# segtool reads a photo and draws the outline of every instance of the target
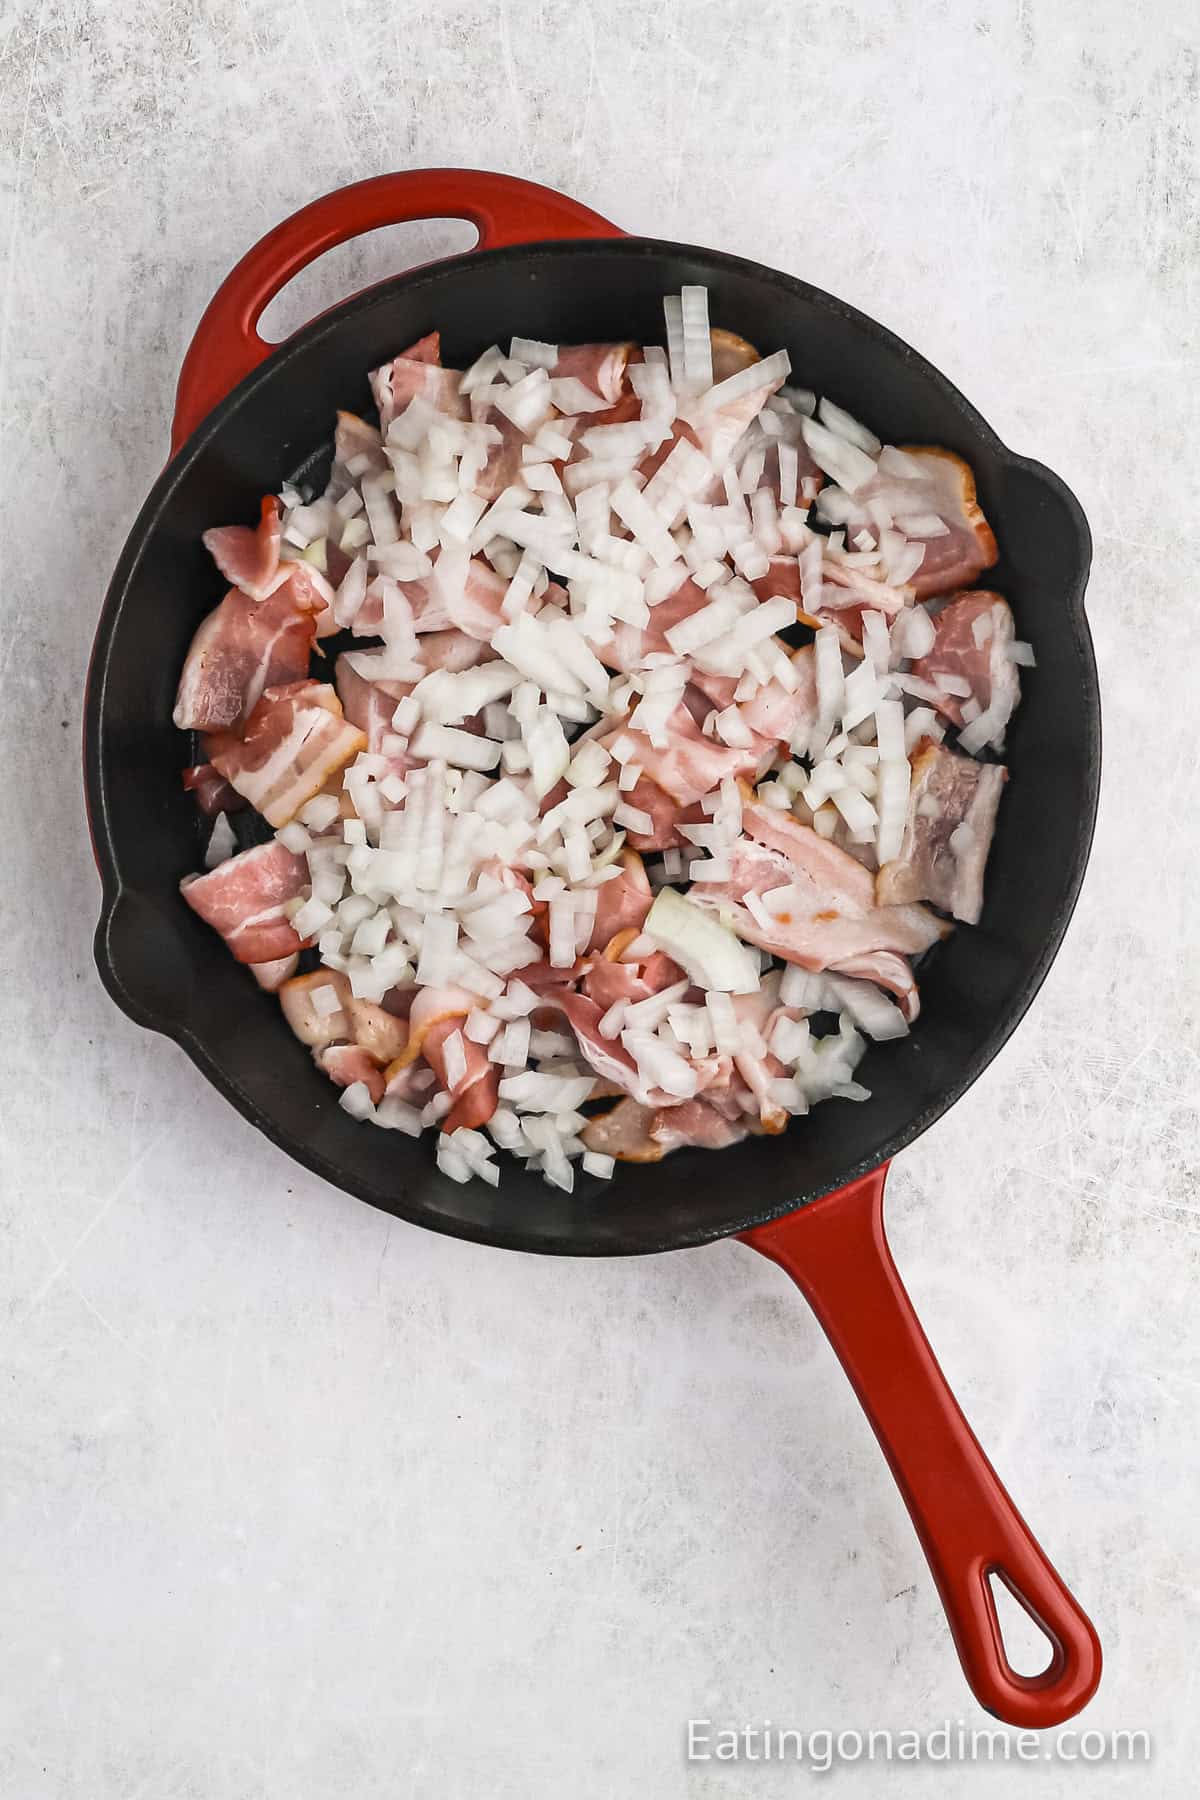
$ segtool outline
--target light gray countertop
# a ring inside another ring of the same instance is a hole
[[[219,278],[256,236],[318,192],[391,167],[449,163],[504,169],[558,186],[634,231],[719,246],[809,278],[890,324],[958,382],[1008,443],[1058,469],[1081,497],[1096,536],[1089,606],[1105,695],[1106,767],[1096,850],[1075,924],[1034,1011],[982,1081],[895,1166],[889,1210],[897,1258],[968,1417],[1104,1638],[1108,1672],[1082,1726],[1150,1730],[1155,1768],[839,1769],[838,1793],[1045,1795],[1194,1792],[1197,1503],[1195,1297],[1200,926],[1196,895],[1198,361],[1197,35],[1183,0],[852,4],[659,7],[216,1],[98,7],[10,0],[0,60],[0,427],[3,433],[0,1030],[0,1793],[8,1800],[669,1800],[799,1792],[803,1769],[684,1763],[687,1718],[834,1729],[978,1724],[911,1528],[834,1358],[783,1275],[736,1244],[629,1263],[551,1263],[436,1238],[369,1210],[293,1167],[208,1088],[177,1049],[127,1023],[99,989],[89,950],[98,892],[83,823],[77,752],[87,650],[109,570],[165,451],[174,380],[191,330]],[[332,256],[290,301],[290,326],[366,278],[470,239],[435,225]]]

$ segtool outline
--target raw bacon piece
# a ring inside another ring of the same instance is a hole
[[[574,378],[612,405],[620,399],[627,364],[636,346],[629,342],[559,346],[556,362],[550,372],[553,378]]]
[[[602,884],[597,891],[597,908],[587,950],[601,949],[619,932],[630,929],[639,930],[649,911],[654,897],[641,857],[636,851],[627,849],[621,852],[618,858],[622,871],[619,876]]]
[[[861,504],[882,496],[903,532],[906,517],[935,514],[948,528],[943,534],[924,539],[916,532],[912,541],[925,543],[924,559],[909,581],[918,600],[963,588],[997,561],[997,542],[977,501],[974,473],[966,462],[953,453],[941,447],[902,445],[902,453],[919,465],[920,475],[904,476],[881,471],[853,496]]]
[[[287,901],[304,894],[310,884],[306,859],[289,851],[277,839],[234,855],[204,875],[187,876],[180,884],[184,899],[225,941],[239,963],[264,963],[292,955],[304,946],[282,909]]]
[[[404,411],[414,398],[419,396],[437,411],[451,417],[465,419],[469,411],[467,398],[459,393],[460,371],[446,369],[440,366],[440,334],[435,332],[422,339],[388,363],[371,372],[369,380],[379,413],[381,428],[385,437],[392,421]]]
[[[566,1017],[577,1039],[583,1057],[602,1081],[629,1094],[641,1104],[655,1107],[676,1108],[682,1097],[646,1082],[634,1058],[619,1040],[607,1038],[599,1029],[604,1010],[586,994],[563,988],[551,996]],[[700,1091],[724,1079],[728,1072],[726,1059],[710,1058],[688,1059],[696,1077],[696,1089]]]
[[[245,801],[210,763],[205,762],[182,770],[181,778],[184,789],[193,793],[198,810],[207,817],[215,817],[219,814],[237,811],[245,806]]]
[[[412,692],[416,683],[366,678],[351,665],[346,653],[337,658],[334,673],[336,687],[346,721],[365,735],[367,749],[374,754],[380,753],[383,737],[394,734],[393,717],[398,702]],[[392,760],[410,765],[416,760],[400,757]],[[382,653],[358,652],[363,658]]]
[[[731,1146],[744,1140],[752,1127],[745,1118],[729,1117],[703,1097],[672,1108],[661,1108],[654,1114],[649,1127],[649,1138],[660,1146],[664,1155],[682,1147],[698,1147],[713,1150]]]
[[[913,599],[913,589],[894,587],[834,560],[826,559],[822,566],[823,603],[814,611],[806,610],[802,594],[798,560],[794,555],[772,557],[769,573],[751,583],[758,598],[764,601],[776,596],[792,599],[797,606],[800,622],[814,625],[833,623],[849,633],[854,651],[861,650],[861,614],[864,609],[879,611],[889,618],[895,618]]]
[[[718,1150],[744,1140],[750,1128],[747,1121],[729,1118],[702,1097],[670,1107],[651,1107],[625,1097],[608,1112],[590,1119],[580,1134],[587,1149],[631,1163],[655,1163],[677,1148],[692,1146]]]
[[[508,589],[509,582],[480,557],[470,558],[462,584],[449,578],[439,582],[436,568],[434,580],[439,600],[452,628],[488,645],[495,632],[505,621],[501,613],[501,604]],[[446,569],[450,563],[442,561],[437,568]]]
[[[260,603],[234,588],[201,624],[192,640],[179,684],[173,718],[180,730],[225,731],[245,719],[268,686],[300,680],[307,674],[316,631],[314,598],[287,583]]]
[[[591,1118],[579,1134],[588,1150],[633,1163],[658,1162],[667,1153],[664,1145],[650,1135],[650,1128],[657,1115],[656,1109],[642,1105],[630,1098],[622,1098],[610,1111]]]
[[[493,406],[480,407],[480,421],[499,432],[499,441],[491,443],[483,470],[475,484],[476,493],[490,502],[495,499],[507,488],[520,483],[523,461],[522,450],[529,440],[506,415]]]
[[[713,382],[719,382],[761,360],[760,352],[744,338],[722,328],[712,328],[710,334]]]
[[[754,736],[755,742],[748,755],[760,767],[764,757],[775,745],[789,745],[801,732],[807,740],[817,722],[819,710],[815,668],[815,654],[811,646],[805,646],[790,657],[796,674],[796,686],[790,690],[774,678],[760,686],[750,699],[740,703],[734,701],[737,679],[700,670],[692,671],[692,684],[714,708],[722,710],[734,704],[743,723]]]
[[[345,721],[340,703],[332,685],[302,680],[267,689],[247,720],[243,738],[225,732],[209,740],[211,764],[276,828],[282,827],[325,786],[331,776],[366,748],[366,735]]]
[[[271,597],[287,593],[298,610],[315,614],[317,638],[333,635],[339,628],[333,614],[333,601],[337,590],[329,579],[310,563],[302,559],[291,559],[280,565],[286,573]]]
[[[1000,595],[984,589],[954,594],[934,617],[935,643],[927,655],[913,662],[912,673],[938,687],[942,675],[967,681],[979,710],[995,712],[998,733],[1018,703],[1020,694],[1018,671],[1007,655],[1015,630],[1010,607]],[[963,724],[963,696],[942,692],[936,708],[957,725]]]
[[[345,1088],[360,1082],[367,1087],[373,1105],[377,1105],[384,1095],[387,1086],[383,1070],[360,1045],[349,1043],[330,1044],[314,1051],[314,1058],[319,1068],[339,1087]]]
[[[450,621],[438,595],[435,574],[396,584],[411,607],[415,631],[439,633],[449,626]],[[380,636],[384,624],[384,604],[381,588],[373,581],[354,617],[351,627],[354,636]],[[432,558],[436,563],[437,551],[435,547]]]
[[[722,471],[739,440],[770,397],[783,385],[784,378],[781,373],[777,378],[719,407],[706,408],[700,404],[693,404],[682,416],[694,440],[718,473]]]
[[[323,967],[310,973],[287,981],[280,990],[280,1002],[285,1019],[295,1035],[310,1048],[318,1049],[335,1042],[349,1040],[352,1035],[350,1012],[351,990],[348,978],[341,972]],[[339,1002],[338,1008],[330,1012],[320,1012],[314,1004],[312,996],[321,989],[330,989]]]
[[[641,767],[643,778],[648,778],[679,807],[689,807],[720,786],[722,780],[742,773],[756,764],[754,752],[730,747],[703,736],[687,706],[680,701],[666,721],[666,745],[656,747],[647,735],[622,724],[597,741],[609,750],[619,737],[625,736],[633,745],[631,759]]]
[[[878,950],[846,958],[830,966],[831,972],[862,980],[869,980],[891,993],[895,998],[906,1021],[911,1024],[919,1016],[920,1004],[918,989],[911,967],[905,956],[887,950]]]
[[[232,585],[256,600],[265,600],[280,580],[281,525],[278,501],[274,495],[268,495],[261,501],[261,518],[258,527],[233,526],[213,528],[202,533],[202,540],[221,572]]]
[[[397,1016],[384,1005],[358,998],[351,991],[347,1004],[353,1041],[380,1065],[390,1064],[402,1054],[407,1042],[410,1028],[407,1021]]]
[[[665,634],[709,603],[708,595],[689,578],[685,578],[675,592],[650,610],[649,623],[644,627],[620,625],[610,640],[594,646],[596,655],[609,668],[625,672],[643,667],[647,656],[654,654],[673,654]]]
[[[383,448],[379,430],[351,412],[338,411],[335,429],[333,469],[331,475],[330,497],[336,500],[352,487],[357,485],[365,474],[383,473],[389,467]]]
[[[455,1102],[440,1126],[444,1132],[451,1133],[461,1127],[477,1129],[489,1120],[497,1107],[500,1069],[488,1059],[485,1049],[461,1033],[461,1021],[457,1019],[439,1021],[426,1030],[422,1053],[434,1072],[442,1089],[451,1093]],[[447,1038],[459,1031],[466,1059],[466,1072],[454,1087],[448,1081],[445,1047]]]
[[[910,956],[925,951],[951,928],[922,906],[877,906],[872,874],[848,854],[789,816],[756,804],[743,806],[743,835],[727,854],[732,872],[729,882],[696,884],[689,896],[694,903],[715,911],[729,910],[739,937],[786,960],[814,970],[844,966],[846,960],[883,949]]]
[[[440,670],[450,673],[458,673],[496,656],[490,645],[456,628],[423,634],[418,638],[417,659],[427,672]]]
[[[976,924],[982,911],[984,871],[995,825],[996,814],[1007,771],[1000,765],[984,764],[936,744],[925,743],[913,758],[908,817],[899,857],[883,866],[876,878],[876,897],[882,906],[929,900],[965,923]]]
[[[553,999],[565,1015],[577,1039],[584,1059],[603,1081],[642,1100],[654,1103],[667,1096],[643,1092],[636,1063],[618,1040],[606,1038],[599,1030],[603,1010],[585,994],[564,988],[546,996]]]
[[[492,1116],[498,1102],[499,1067],[488,1059],[485,1048],[461,1034],[467,1069],[455,1087],[448,1084],[445,1050],[446,1039],[461,1029],[462,1022],[477,1004],[476,998],[461,988],[420,988],[411,1006],[408,1043],[397,1059],[387,1069],[388,1093],[396,1092],[395,1079],[420,1055],[433,1070],[442,1089],[453,1094],[454,1104],[440,1126],[447,1134],[463,1126],[478,1128]]]
[[[702,824],[709,822],[698,802],[683,808],[644,773],[624,797],[628,805],[648,815],[651,821],[650,832],[641,833],[629,830],[626,841],[630,847],[642,852],[678,847],[686,843],[677,828],[683,824]]]
[[[425,363],[434,366],[441,366],[440,332],[435,330],[419,340],[402,354],[406,360]]]
[[[620,956],[612,957],[608,954],[609,945],[603,955],[594,959],[581,981],[581,991],[604,1012],[619,1001],[636,1002],[650,997],[683,979],[683,970],[662,951],[654,951],[643,959],[621,960]],[[624,934],[618,934],[618,943]]]

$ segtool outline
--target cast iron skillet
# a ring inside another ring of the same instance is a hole
[[[1077,500],[1051,471],[1009,452],[951,384],[892,333],[827,294],[782,274],[712,250],[628,237],[587,209],[533,184],[460,169],[385,175],[320,199],[272,231],[237,266],[208,308],[182,369],[170,462],[149,493],[112,578],[95,642],[85,714],[86,789],[104,900],[94,948],[110,996],[134,1021],[172,1037],[241,1113],[299,1162],[342,1189],[408,1221],[494,1246],[581,1256],[660,1252],[734,1234],[780,1264],[805,1292],[850,1376],[896,1476],[935,1576],[967,1678],[983,1706],[1014,1725],[1050,1727],[1082,1708],[1100,1680],[1100,1648],[1094,1630],[1030,1535],[951,1396],[892,1263],[881,1222],[885,1165],[957,1100],[1002,1046],[1037,992],[1067,926],[1085,868],[1097,799],[1100,729],[1096,673],[1083,607],[1091,538]],[[922,973],[923,1016],[909,1038],[872,1049],[862,1070],[871,1102],[822,1106],[781,1139],[752,1139],[732,1150],[678,1152],[662,1165],[623,1168],[611,1186],[583,1177],[570,1197],[512,1166],[497,1190],[442,1178],[428,1145],[354,1123],[267,997],[178,896],[178,880],[201,863],[202,825],[179,780],[188,745],[170,722],[175,685],[193,629],[223,590],[199,539],[206,526],[243,518],[326,443],[336,407],[370,408],[366,371],[436,326],[451,366],[516,333],[564,343],[617,337],[661,341],[661,296],[688,281],[708,286],[712,318],[767,350],[787,346],[799,378],[868,420],[885,440],[940,443],[968,458],[1005,559],[986,579],[1006,594],[1038,657],[1010,735],[1009,770],[980,927],[955,933]],[[479,227],[480,250],[384,282],[340,305],[275,349],[255,329],[265,305],[301,267],[332,246],[385,223],[456,215]],[[1017,1675],[1006,1658],[988,1578],[1002,1580],[1050,1638],[1052,1659],[1037,1677]]]

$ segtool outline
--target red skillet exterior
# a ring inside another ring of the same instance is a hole
[[[786,277],[750,271],[849,323],[895,372],[907,362],[938,397],[951,425],[928,435],[974,456],[985,506],[1006,541],[1005,521],[989,493],[989,460],[1017,485],[1024,529],[1057,551],[1066,660],[1077,681],[1069,840],[1058,847],[1055,893],[1040,938],[1027,946],[1022,977],[976,1043],[952,1035],[948,1080],[945,1054],[906,1121],[874,1143],[881,1165],[869,1173],[871,1133],[863,1129],[824,1196],[779,1143],[767,1146],[775,1166],[750,1152],[698,1153],[637,1176],[650,1227],[639,1232],[595,1229],[613,1203],[590,1189],[525,1229],[489,1194],[457,1212],[442,1205],[447,1185],[428,1171],[385,1194],[339,1163],[337,1151],[298,1141],[277,1113],[300,1077],[282,1031],[263,1030],[270,1001],[227,987],[254,1016],[256,1047],[278,1045],[277,1107],[251,1088],[202,1006],[207,981],[181,978],[178,960],[215,963],[182,906],[166,911],[154,890],[169,833],[154,804],[135,806],[142,866],[123,809],[149,723],[159,733],[179,663],[156,667],[131,710],[125,610],[145,557],[166,544],[165,570],[187,561],[185,587],[198,586],[193,543],[200,523],[181,504],[173,473],[227,457],[248,387],[223,397],[262,364],[321,346],[323,320],[275,352],[256,332],[263,308],[298,270],[334,244],[398,219],[461,216],[479,226],[481,249],[607,237],[652,260],[655,288],[751,267],[708,253],[624,238],[616,227],[558,194],[509,178],[456,169],[387,175],[321,199],[268,234],[238,265],[205,314],[181,373],[172,449],[183,452],[156,486],[115,574],[94,650],[85,735],[87,790],[106,903],[97,936],[97,964],[112,995],[135,1020],[172,1035],[247,1116],[312,1169],[378,1205],[433,1228],[514,1247],[591,1254],[670,1248],[739,1230],[745,1242],[780,1264],[806,1293],[848,1372],[900,1485],[943,1598],[965,1672],[982,1705],[1015,1725],[1048,1727],[1080,1710],[1100,1679],[1100,1648],[1094,1631],[1028,1532],[951,1397],[888,1253],[881,1217],[886,1158],[944,1110],[995,1053],[1035,993],[1066,925],[1082,876],[1095,808],[1099,747],[1098,699],[1082,604],[1090,547],[1083,515],[1056,477],[1004,450],[948,383],[880,328]],[[991,1573],[1004,1580],[1051,1639],[1052,1661],[1038,1678],[1018,1677],[1007,1663],[987,1580]],[[621,331],[621,283],[574,244],[566,262],[542,257],[534,280],[578,283],[585,273],[603,286],[610,333]],[[418,280],[408,275],[327,314],[333,326]],[[325,429],[320,412],[288,448],[285,473],[306,458]],[[233,470],[238,511],[280,475]],[[324,1134],[350,1126],[326,1094],[304,1095]],[[700,1221],[678,1197],[698,1184],[722,1198]],[[975,950],[979,963],[1003,962],[1002,948],[988,941],[986,912]],[[948,999],[970,1014],[982,996],[952,979]],[[854,364],[843,358],[838,395],[856,405]],[[1046,615],[1021,629],[1042,648],[1048,634]],[[236,514],[213,495],[204,523]],[[1021,568],[1013,567],[1011,593],[1021,626]],[[1045,846],[1026,839],[1022,850],[1032,870]],[[746,328],[745,313],[717,321]],[[397,327],[393,344],[419,333]],[[912,437],[924,435],[909,410]]]

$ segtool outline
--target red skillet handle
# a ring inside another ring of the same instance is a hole
[[[946,1383],[894,1265],[885,1235],[882,1206],[886,1167],[777,1221],[745,1233],[742,1240],[777,1263],[792,1277],[808,1299],[851,1380],[900,1488],[937,1584],[967,1680],[983,1707],[1012,1726],[1052,1728],[1078,1712],[1095,1692],[1101,1673],[1101,1648],[1093,1627],[1041,1550],[985,1456]],[[1007,1660],[988,1578],[996,1575],[1050,1638],[1054,1651],[1047,1669],[1032,1678],[1015,1672]]]
[[[224,396],[274,349],[258,333],[257,322],[272,298],[305,266],[335,245],[382,226],[427,218],[456,217],[471,221],[479,230],[479,249],[565,238],[620,237],[626,234],[591,210],[545,187],[509,176],[466,169],[428,169],[390,173],[356,183],[319,198],[275,227],[243,257],[216,293],[200,322],[181,369],[172,434],[173,454]]]

